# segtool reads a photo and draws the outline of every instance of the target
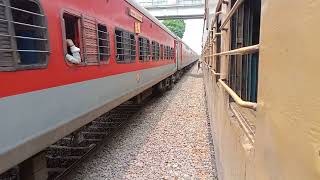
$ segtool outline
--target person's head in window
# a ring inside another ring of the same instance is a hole
[[[74,64],[80,64],[81,62],[80,48],[76,47],[74,43],[71,39],[67,39],[66,41],[68,50],[69,52],[70,50],[71,54],[67,53],[66,55],[66,59],[70,62]]]

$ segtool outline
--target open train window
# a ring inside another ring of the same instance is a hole
[[[231,48],[236,49],[240,48],[254,45],[259,44],[260,30],[261,0],[246,0],[237,10],[231,20]],[[258,52],[253,54],[230,56],[229,67],[229,85],[243,100],[253,102],[257,102],[258,71],[259,57]],[[232,0],[232,4],[234,4],[236,0]]]
[[[37,0],[13,0],[9,1],[1,0],[0,3],[0,24],[0,32],[0,71],[9,71],[29,69],[43,68],[47,66],[49,51],[48,33],[46,19],[40,4]]]
[[[118,63],[128,63],[135,62],[136,54],[136,43],[135,36],[134,34],[117,28],[115,31],[116,54],[116,58]]]
[[[80,26],[81,20],[80,16],[77,16],[70,13],[65,13],[67,12],[63,13],[63,31],[64,33],[63,42],[65,54],[69,54],[69,55],[73,54],[67,42],[67,40],[71,40],[71,41],[74,45],[76,47],[80,48],[80,56],[81,62],[84,62],[82,56],[83,51],[82,46],[83,48],[82,44],[80,32]]]
[[[139,60],[142,61],[148,61],[150,56],[150,44],[148,39],[143,37],[139,37]]]
[[[98,25],[98,41],[99,41],[98,45],[99,51],[99,58],[101,62],[107,62],[109,60],[110,54],[110,45],[109,34],[105,25],[99,24]]]

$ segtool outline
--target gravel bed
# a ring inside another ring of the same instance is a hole
[[[217,179],[213,154],[213,149],[209,133],[204,95],[202,75],[197,72],[197,68],[193,68],[189,73],[185,74],[178,84],[170,91],[165,93],[160,97],[154,98],[139,113],[135,115],[127,126],[121,129],[93,155],[85,162],[80,165],[67,179],[88,180],[113,179],[191,179]]]

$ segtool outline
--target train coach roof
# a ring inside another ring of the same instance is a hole
[[[152,15],[151,16],[150,12],[143,7],[137,2],[135,1],[137,0],[126,0],[126,1],[137,9],[152,21],[158,25],[164,30],[170,34],[172,36],[181,41],[183,41],[173,33],[164,25],[157,19]]]
[[[156,18],[151,14],[150,13],[150,12],[143,7],[137,2],[135,1],[137,0],[124,0],[126,1],[133,6],[147,17],[152,21],[158,25],[164,30],[167,32],[176,39],[181,42],[194,52],[193,49],[192,49],[184,42],[183,42],[181,38],[177,36],[172,32],[163,24]]]

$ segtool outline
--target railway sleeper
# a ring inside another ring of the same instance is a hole
[[[87,147],[79,147],[61,146],[53,145],[46,149],[47,154],[51,154],[59,156],[63,155],[72,156],[81,156],[83,155],[91,149],[93,145],[93,144]]]
[[[96,132],[105,132],[109,130],[108,127],[100,126],[93,125],[89,126],[86,127],[82,129],[85,131]]]
[[[107,133],[105,132],[81,132],[83,135],[85,139],[102,139],[106,137]]]
[[[120,123],[116,123],[118,124],[112,123],[114,124],[107,122],[93,122],[93,125],[99,127],[99,128],[103,128],[107,130],[113,129],[118,127],[122,124]]]
[[[81,159],[81,156],[51,156],[47,155],[49,156],[46,156],[47,160],[47,168],[67,168],[72,165],[76,161]]]

